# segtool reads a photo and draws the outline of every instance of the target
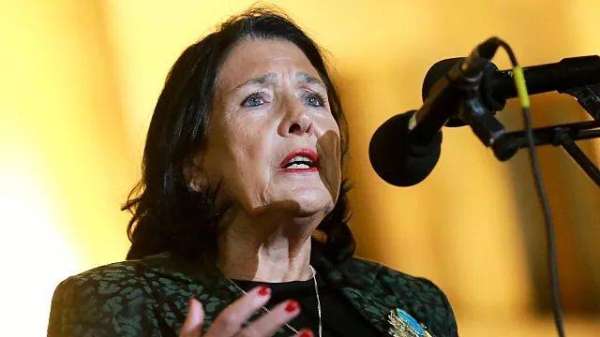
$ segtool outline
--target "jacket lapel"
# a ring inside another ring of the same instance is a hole
[[[344,264],[335,267],[325,258],[319,254],[313,254],[313,263],[317,264],[324,273],[325,278],[337,291],[341,293],[362,316],[377,330],[384,335],[388,335],[388,324],[387,319],[388,315],[393,308],[393,301],[388,301],[377,294],[383,293],[383,290],[377,289],[378,284],[375,280],[378,272],[377,268],[369,268],[369,270],[346,270]]]
[[[187,288],[185,292],[194,297],[202,303],[205,314],[204,319],[204,328],[210,327],[217,315],[240,296],[239,291],[222,276],[210,258],[199,259],[198,261],[190,261],[171,253],[165,252],[145,259],[147,264],[152,268],[153,272],[171,279],[179,280]],[[171,309],[168,314],[179,314],[178,321],[183,322],[187,313],[187,298],[180,303],[178,301],[175,305],[177,310]],[[184,292],[180,288],[179,292]]]
[[[387,306],[378,298],[368,293],[363,292],[359,289],[351,287],[342,287],[341,289],[342,293],[359,313],[377,329],[380,333],[387,333],[387,316],[391,309]]]

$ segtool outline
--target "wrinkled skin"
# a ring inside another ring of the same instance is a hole
[[[207,139],[199,159],[199,163],[213,184],[223,177],[225,198],[250,215],[262,212],[269,207],[281,207],[281,202],[299,215],[310,215],[331,208],[336,201],[339,188],[339,128],[331,113],[327,99],[327,92],[317,73],[301,50],[292,43],[273,40],[251,40],[242,42],[234,48],[224,63],[218,77],[214,107],[211,114]],[[280,171],[280,162],[288,153],[299,148],[308,148],[319,152],[320,174],[291,174]]]
[[[280,40],[260,40],[253,39],[240,42],[233,48],[223,64],[218,75],[214,102],[205,143],[187,168],[185,174],[191,185],[198,189],[218,187],[217,204],[227,205],[227,210],[218,228],[219,270],[229,278],[271,282],[282,282],[308,279],[311,275],[309,264],[311,234],[337,202],[341,181],[340,161],[341,157],[339,128],[331,112],[327,99],[327,90],[318,73],[301,50],[292,43]],[[315,167],[291,169],[282,164],[287,156],[299,150],[311,151],[319,155]],[[290,320],[291,316],[283,310],[275,310],[265,316],[264,322],[271,322],[269,328],[260,327],[258,322],[252,335],[267,336],[273,328]],[[198,331],[202,321],[200,303],[193,303],[183,331]],[[218,335],[225,330],[227,335],[238,335],[239,326],[229,326],[223,323],[212,326],[207,335]],[[236,302],[226,309],[227,315],[245,318],[248,308]]]

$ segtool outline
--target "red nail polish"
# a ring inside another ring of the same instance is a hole
[[[313,337],[313,334],[311,330],[304,330],[304,332],[303,330],[299,336],[300,337]]]
[[[269,295],[270,291],[270,288],[266,286],[261,286],[259,290],[258,289],[258,294],[261,296],[265,296]]]
[[[285,311],[291,313],[297,310],[299,306],[298,302],[294,300],[292,300],[288,302],[288,303],[285,307]]]

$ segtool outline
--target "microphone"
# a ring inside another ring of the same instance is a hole
[[[477,115],[468,121],[458,114],[469,93],[489,111],[494,112],[503,109],[507,99],[517,97],[512,70],[499,71],[497,67],[488,60],[493,56],[496,47],[491,39],[482,44],[467,58],[458,58],[443,60],[432,66],[425,77],[422,89],[424,104],[418,111],[412,111],[392,117],[378,128],[374,134],[369,145],[369,157],[375,171],[384,181],[397,186],[409,186],[419,183],[429,175],[439,160],[442,139],[441,128],[445,126],[461,126],[470,123],[476,133],[488,145],[477,129],[489,128],[494,135],[503,131],[500,124],[486,116],[479,120]],[[600,83],[600,56],[594,56],[567,58],[557,63],[527,67],[523,68],[528,92],[534,94],[557,90],[561,91]]]
[[[596,55],[567,58],[555,63],[532,66],[523,68],[527,89],[530,95],[553,91],[562,92],[566,90],[600,83],[600,57]],[[498,111],[503,109],[507,99],[517,97],[512,70],[500,70],[491,62],[484,71],[480,89],[482,102],[490,111]],[[440,61],[432,66],[425,77],[422,89],[422,96],[424,101],[428,97],[432,88],[457,62],[461,62],[465,58],[453,58]],[[450,123],[446,126],[457,126]]]
[[[436,165],[440,156],[441,150],[442,132],[438,131],[433,134],[433,138],[428,144],[420,145],[412,139],[409,124],[415,110],[396,115],[390,118],[378,128],[372,137],[369,146],[369,156],[372,167],[381,178],[390,184],[397,186],[410,186],[419,183],[427,177]]]
[[[477,85],[481,78],[483,71],[497,48],[496,40],[490,39],[478,46],[468,58],[461,59],[461,62],[453,62],[442,77],[438,78],[423,106],[417,111],[412,111],[394,116],[379,127],[373,135],[369,145],[369,156],[372,167],[383,180],[395,186],[410,186],[418,183],[427,177],[434,168],[440,158],[442,135],[441,128],[445,125],[465,96],[465,88],[470,88]]]

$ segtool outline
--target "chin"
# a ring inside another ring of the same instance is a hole
[[[329,191],[309,189],[297,189],[291,192],[287,197],[282,199],[290,201],[290,204],[300,216],[307,216],[324,212],[327,210],[332,209],[333,205],[332,196],[327,192]]]

